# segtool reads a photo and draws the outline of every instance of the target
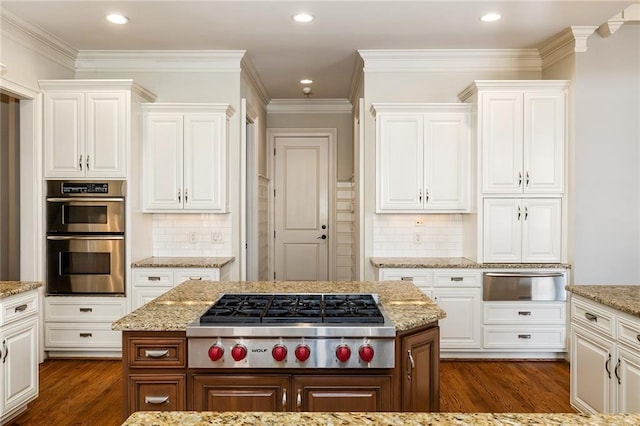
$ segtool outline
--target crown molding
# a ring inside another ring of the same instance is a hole
[[[432,112],[455,113],[469,113],[472,108],[472,104],[460,103],[375,103],[371,105],[369,112],[375,117],[379,113],[399,113],[403,114],[410,113],[427,113]]]
[[[29,49],[49,59],[67,69],[71,71],[75,71],[75,62],[78,51],[54,35],[36,26],[26,22],[6,10],[0,10],[0,25],[2,38],[8,38]]]
[[[571,26],[545,41],[542,46],[538,49],[542,63],[544,68],[554,64],[559,61],[576,53],[587,52],[587,40],[595,31],[599,27],[593,26]]]
[[[272,99],[267,106],[267,113],[290,113],[313,114],[342,114],[346,113],[351,114],[352,110],[352,104],[346,99],[302,99],[298,100],[290,99]]]
[[[497,91],[514,91],[531,89],[532,90],[548,89],[555,90],[567,90],[570,84],[570,80],[476,80],[459,93],[458,97],[461,102],[466,102],[478,92],[482,90]]]
[[[7,79],[5,78],[0,78],[0,91],[11,94],[19,99],[34,99],[38,95],[39,91],[38,89],[31,88]]]
[[[141,108],[145,111],[151,111],[161,113],[174,113],[178,110],[182,113],[205,113],[209,112],[222,113],[226,114],[227,118],[231,118],[234,114],[235,110],[231,105],[224,103],[144,103]]]
[[[352,73],[349,89],[349,95],[348,99],[353,106],[357,105],[358,101],[357,97],[358,89],[363,82],[364,72],[364,61],[360,55],[356,55],[356,59]]]
[[[516,71],[538,71],[542,70],[539,52],[535,49],[411,49],[391,50],[382,49],[378,50],[357,50],[364,62],[364,72],[422,71],[475,70]]]
[[[139,96],[147,102],[153,102],[158,98],[155,94],[136,83],[133,79],[74,79],[70,80],[39,80],[39,85],[41,89],[49,91],[62,90],[60,91],[77,90],[129,90]]]
[[[266,106],[271,100],[265,87],[259,75],[252,62],[245,54],[241,60],[241,73],[244,78],[251,84],[262,103]]]
[[[640,22],[640,4],[636,3],[631,5],[619,13],[615,15],[606,22],[599,26],[597,30],[598,34],[602,37],[605,38],[613,34],[626,23],[631,22]]]
[[[87,71],[117,71],[122,72],[137,71],[174,72],[178,71],[205,72],[241,72],[241,61],[246,51],[242,50],[79,50],[76,62],[76,68],[78,72]]]

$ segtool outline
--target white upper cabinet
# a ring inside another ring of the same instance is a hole
[[[469,164],[470,136],[469,117],[470,109],[468,105],[459,104],[374,104],[371,111],[376,115],[377,212],[442,212],[465,211],[468,207],[470,181]]]
[[[39,83],[44,92],[44,178],[127,178],[127,152],[129,148],[131,131],[130,115],[131,111],[132,91],[147,101],[153,100],[154,96],[129,80],[46,80]]]
[[[226,178],[227,166],[228,120],[234,110],[227,104],[151,104],[143,106],[144,114],[144,177],[145,182],[144,201],[144,210],[148,212],[162,211],[185,212],[227,212]]]
[[[477,81],[460,95],[462,100],[472,99],[478,104],[478,137],[481,148],[482,168],[481,174],[482,180],[481,189],[484,194],[560,194],[564,192],[566,136],[566,94],[568,82],[564,81]]]

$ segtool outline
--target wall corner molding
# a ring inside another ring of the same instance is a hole
[[[255,67],[250,59],[245,54],[242,58],[240,63],[241,67],[241,73],[246,79],[253,87],[264,106],[268,105],[271,100],[265,87]]]
[[[542,46],[538,49],[542,62],[544,68],[554,64],[559,61],[576,53],[582,53],[587,51],[587,39],[595,32],[598,27],[594,26],[571,26],[545,41]]]
[[[241,60],[247,51],[241,50],[79,50],[76,62],[76,68],[77,72],[106,71],[131,72],[136,71],[185,72],[241,72]]]

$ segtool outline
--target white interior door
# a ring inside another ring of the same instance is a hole
[[[275,274],[275,280],[328,280],[328,272],[329,224],[328,203],[329,181],[329,164],[328,160],[329,144],[328,137],[311,137],[277,136],[275,140]]]

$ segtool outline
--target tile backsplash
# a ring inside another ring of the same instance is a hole
[[[231,256],[232,250],[232,219],[230,214],[153,214],[153,256],[160,256],[209,257]]]
[[[400,214],[376,214],[373,220],[373,255],[377,257],[461,257],[463,241],[463,222],[461,214],[434,214],[422,215]]]

